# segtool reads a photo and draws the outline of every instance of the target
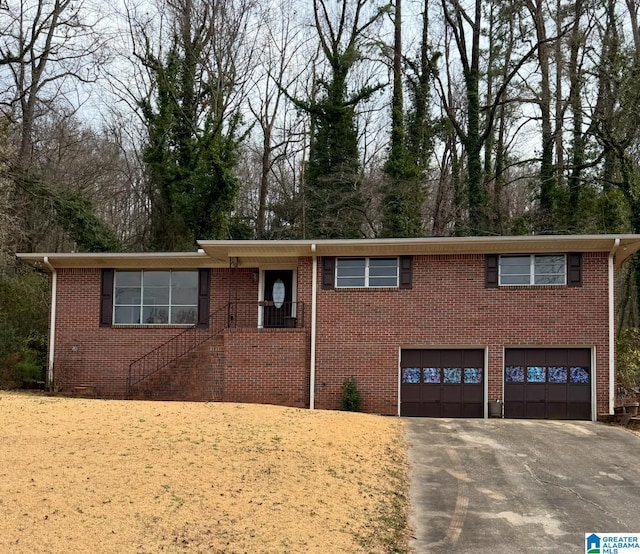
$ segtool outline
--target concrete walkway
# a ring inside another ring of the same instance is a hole
[[[474,420],[406,418],[406,436],[409,447],[410,504],[409,524],[413,531],[411,546],[416,554],[482,552],[511,554],[529,552],[584,553],[584,533],[620,532],[640,533],[640,438],[626,430],[597,423],[490,419]]]

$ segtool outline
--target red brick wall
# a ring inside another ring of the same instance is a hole
[[[99,397],[123,398],[126,393],[126,380],[130,363],[183,331],[185,327],[119,326],[110,328],[99,326],[101,270],[97,269],[59,269],[57,280],[57,306],[54,375],[55,384],[66,392],[71,392],[77,385],[93,385]],[[210,333],[223,330],[227,320],[227,303],[232,300],[245,298],[253,301],[257,300],[257,284],[253,276],[255,270],[245,269],[235,270],[217,269],[212,271],[210,310],[213,315],[209,328]],[[246,309],[248,315],[252,310]]]
[[[480,255],[418,256],[414,258],[413,289],[379,289],[319,290],[318,299],[316,362],[316,407],[334,409],[339,406],[341,383],[350,375],[357,377],[363,396],[364,411],[393,414],[398,412],[399,351],[401,347],[480,347],[488,349],[488,374],[489,398],[503,398],[503,349],[514,346],[581,346],[596,347],[598,412],[608,411],[608,345],[607,254],[586,254],[583,258],[583,287],[506,287],[495,289],[485,289],[485,258]]]
[[[309,335],[305,329],[229,329],[225,334],[225,353],[223,397],[226,401],[256,403],[266,403],[298,407],[308,407],[309,387],[308,353]]]
[[[318,271],[318,294],[315,407],[333,409],[339,406],[341,383],[353,374],[360,382],[365,411],[396,415],[398,408],[399,351],[403,347],[487,347],[489,398],[502,398],[503,349],[514,346],[543,347],[596,347],[598,412],[608,411],[608,349],[607,254],[588,254],[583,257],[583,287],[517,287],[486,289],[484,285],[484,255],[415,256],[412,290],[383,289],[322,290]],[[226,331],[222,388],[224,400],[307,406],[309,401],[309,377],[312,259],[300,258],[297,273],[297,302],[304,304],[304,329],[256,330],[258,289],[254,269],[213,269],[211,291],[212,330],[222,330],[227,320],[226,303],[246,300],[253,304],[233,314],[236,327]],[[58,274],[55,380],[66,392],[79,385],[92,384],[101,397],[121,397],[125,394],[128,363],[182,331],[182,328],[135,327],[99,328],[100,269],[62,269]]]

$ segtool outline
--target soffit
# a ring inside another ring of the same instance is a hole
[[[576,235],[564,236],[547,235],[541,236],[493,237],[435,237],[412,239],[310,240],[272,241],[199,241],[202,250],[195,252],[147,253],[36,253],[16,254],[19,258],[45,269],[47,262],[54,268],[137,268],[146,269],[214,267],[218,268],[237,267],[296,267],[299,257],[320,256],[390,256],[405,255],[542,253],[565,252],[611,252],[617,239],[619,243],[615,256],[616,267],[640,249],[640,235]]]

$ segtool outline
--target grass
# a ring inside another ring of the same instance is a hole
[[[314,411],[268,406],[212,403],[126,402],[60,398],[0,392],[0,552],[24,553],[83,552],[151,554],[157,552],[234,553],[407,553],[407,493],[406,454],[401,420],[357,413]]]

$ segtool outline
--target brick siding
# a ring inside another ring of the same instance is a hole
[[[316,367],[316,408],[338,409],[341,385],[347,377],[356,376],[363,396],[364,411],[394,415],[398,412],[399,356],[401,348],[473,347],[487,349],[489,398],[503,398],[503,350],[510,347],[587,347],[596,349],[597,412],[608,412],[608,347],[607,254],[584,254],[583,259],[583,287],[507,287],[488,289],[484,287],[484,255],[415,256],[413,263],[413,289],[375,289],[321,290],[318,272]],[[257,309],[251,307],[237,315],[227,330],[227,302],[258,301],[257,269],[216,269],[212,271],[210,308],[213,315],[208,332],[214,336],[194,354],[191,374],[184,365],[166,368],[163,383],[173,383],[173,388],[184,389],[180,396],[185,399],[260,402],[302,407],[309,405],[309,377],[312,258],[299,258],[297,270],[297,301],[305,306],[304,329],[257,329]],[[99,397],[124,398],[129,363],[184,330],[179,327],[99,326],[100,269],[62,269],[58,271],[56,338],[54,377],[57,386],[68,392],[81,385],[92,385]],[[169,394],[158,385],[156,397]],[[184,374],[179,381],[171,372]]]
[[[341,385],[348,376],[357,377],[363,396],[363,410],[376,413],[396,414],[398,410],[399,352],[402,347],[428,348],[447,347],[480,347],[488,349],[488,386],[490,399],[503,397],[503,349],[514,346],[535,347],[571,346],[596,347],[598,412],[608,411],[608,344],[607,255],[594,253],[583,256],[583,287],[517,287],[485,288],[484,255],[443,255],[414,257],[413,289],[342,289],[318,291],[316,407],[334,409],[339,406]]]

